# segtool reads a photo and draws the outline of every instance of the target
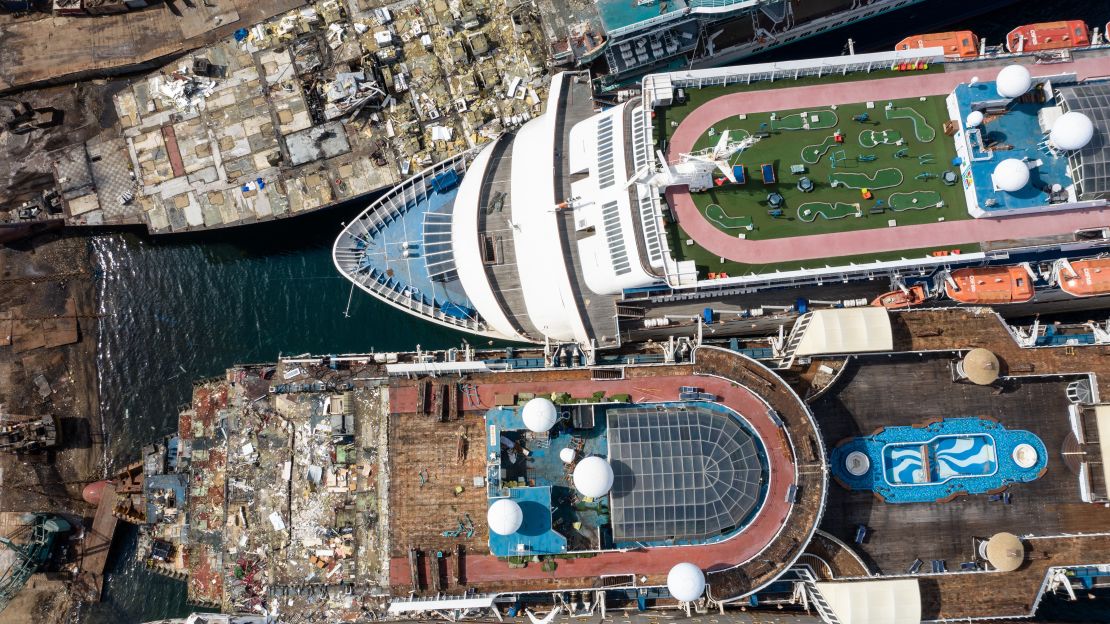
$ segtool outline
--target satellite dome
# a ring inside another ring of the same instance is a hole
[[[584,496],[592,498],[598,498],[607,494],[612,487],[614,476],[612,468],[606,460],[599,456],[592,456],[584,459],[575,466],[572,479],[575,489]]]
[[[1091,119],[1083,113],[1072,111],[1062,114],[1054,123],[1050,132],[1050,141],[1056,148],[1067,151],[1080,149],[1087,145],[1093,137],[1095,129]]]
[[[1029,71],[1024,66],[1016,65],[1009,65],[1000,70],[996,78],[996,88],[998,92],[1002,97],[1011,98],[1016,98],[1026,93],[1032,85],[1032,78]]]
[[[682,602],[690,602],[698,599],[703,595],[705,587],[705,579],[703,571],[692,563],[680,563],[671,568],[667,578],[667,588],[672,597]]]
[[[576,457],[576,453],[574,449],[569,447],[561,449],[559,453],[560,460],[564,463],[568,464],[573,463]]]
[[[984,119],[984,114],[980,111],[976,110],[969,113],[966,119],[966,126],[970,128],[977,127],[983,123]]]
[[[487,510],[487,520],[490,531],[499,535],[506,536],[515,533],[521,526],[523,522],[523,513],[518,503],[508,498],[497,499]]]
[[[1001,190],[1012,193],[1021,189],[1028,184],[1030,176],[1028,166],[1022,161],[1015,158],[1010,158],[1001,161],[995,168],[992,176],[995,186]]]
[[[558,413],[556,408],[552,401],[546,398],[538,397],[530,400],[525,404],[522,410],[522,418],[525,425],[530,431],[537,433],[543,433],[549,431],[554,425],[558,418]]]

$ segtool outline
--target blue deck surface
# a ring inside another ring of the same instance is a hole
[[[637,5],[636,0],[596,0],[597,8],[606,30],[610,31],[616,29],[621,28],[662,15],[686,9],[687,4],[682,0],[657,1],[644,5]]]
[[[410,205],[402,215],[376,232],[368,242],[359,244],[363,255],[359,266],[366,271],[373,271],[380,283],[397,283],[399,291],[412,298],[448,311],[462,309],[470,312],[474,308],[466,296],[458,280],[446,282],[433,281],[428,273],[423,254],[423,223],[425,213],[451,213],[458,189],[457,184],[444,192],[429,191],[428,199]],[[410,257],[405,258],[402,246],[407,243]]]
[[[519,530],[515,533],[505,536],[490,532],[489,541],[491,553],[500,557],[541,554],[551,554],[567,552],[567,539],[552,529],[551,500],[552,493],[550,487],[515,487],[509,489],[509,498],[517,502],[523,513],[523,521]]]
[[[1039,437],[1028,431],[1006,429],[996,422],[975,418],[954,418],[921,427],[891,427],[871,436],[855,438],[833,449],[830,458],[832,471],[837,480],[850,489],[873,491],[889,503],[935,502],[957,493],[982,494],[1014,483],[1029,482],[1038,478],[1047,464],[1047,451]],[[870,460],[870,471],[858,477],[848,473],[845,461],[852,451],[864,452]],[[1013,450],[1020,444],[1030,444],[1038,454],[1037,462],[1031,468],[1020,468],[1012,458]]]
[[[535,548],[556,546],[562,549],[544,552],[566,552],[569,537],[575,551],[596,548],[598,543],[607,543],[608,500],[582,501],[574,490],[568,469],[559,457],[559,450],[581,444],[580,457],[591,455],[608,456],[603,415],[598,418],[593,430],[571,429],[565,418],[552,429],[550,438],[540,439],[530,437],[522,420],[520,407],[497,407],[486,411],[487,434],[486,439],[489,468],[487,472],[487,492],[490,505],[499,497],[514,494],[517,490],[548,489],[547,523],[555,526],[554,532],[562,539],[562,543],[544,542],[535,544]],[[502,448],[502,437],[529,450],[526,457]],[[506,555],[491,550],[497,557]],[[521,485],[517,478],[524,478]]]
[[[973,184],[980,209],[988,212],[1042,209],[1048,202],[1048,195],[1042,190],[1057,183],[1066,188],[1073,183],[1067,172],[1067,160],[1062,154],[1059,158],[1041,145],[1045,138],[1038,124],[1038,111],[1053,104],[1019,103],[1015,101],[1010,104],[1006,113],[984,124],[981,129],[985,141],[1010,145],[1014,149],[996,150],[986,159],[970,162],[970,176],[964,172],[964,185]],[[1030,171],[1030,181],[1024,188],[1014,193],[993,190],[992,174],[998,163],[1008,158],[1025,159],[1042,162]],[[960,85],[954,90],[960,115],[964,120],[978,102],[996,102],[1003,99],[997,92],[995,81]],[[976,157],[986,155],[977,149],[973,143],[969,143],[969,148]],[[995,205],[987,205],[989,200],[994,200]]]

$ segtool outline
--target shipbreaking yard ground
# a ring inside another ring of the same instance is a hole
[[[1022,239],[1055,234],[1068,234],[1081,229],[1104,226],[1110,218],[1110,208],[1083,209],[1057,213],[927,223],[760,240],[739,239],[735,233],[725,232],[704,217],[692,193],[677,187],[666,191],[667,201],[679,223],[668,227],[675,252],[711,271],[726,270],[731,276],[803,265],[822,267],[835,258],[857,262],[878,259],[925,256],[929,250],[962,248],[990,241]],[[882,115],[882,103],[900,98],[942,96],[983,71],[979,69],[917,73],[895,77],[851,76],[847,81],[757,90],[745,87],[715,98],[686,113],[668,141],[668,161],[676,163],[680,154],[692,152],[712,126],[720,130],[733,126],[736,115],[795,110],[813,110],[868,101],[877,102],[871,118]],[[1106,58],[1100,56],[1064,63],[1029,66],[1035,76],[1074,71],[1080,80],[1105,74]],[[840,126],[845,129],[845,143],[857,141],[851,119],[840,118]],[[748,186],[759,186],[758,163],[745,162],[749,169]],[[787,162],[778,166],[779,181],[793,183]],[[873,219],[901,219],[906,213],[890,212]],[[950,139],[937,129],[937,136],[932,145]],[[938,150],[929,149],[937,156],[939,166],[945,165]],[[824,131],[794,131],[816,136]],[[892,123],[882,118],[880,124]]]

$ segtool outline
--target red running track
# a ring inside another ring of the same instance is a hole
[[[544,572],[538,564],[521,569],[510,569],[506,563],[489,554],[467,553],[465,565],[467,582],[473,584],[510,581],[520,579],[597,577],[610,574],[664,575],[678,562],[691,562],[706,570],[726,569],[753,558],[773,539],[785,522],[790,508],[785,501],[788,487],[794,482],[795,467],[793,455],[782,432],[767,416],[766,405],[747,388],[716,377],[690,375],[603,381],[582,380],[541,382],[480,383],[478,393],[484,410],[493,405],[494,394],[529,392],[569,392],[579,397],[603,390],[607,395],[627,393],[637,402],[677,400],[680,386],[696,386],[719,396],[719,401],[743,416],[761,438],[769,461],[770,482],[764,503],[754,520],[739,534],[726,541],[705,545],[668,547],[626,552],[603,552],[592,558],[559,560],[555,572]],[[416,388],[390,388],[391,412],[410,413],[416,409]],[[390,581],[392,586],[406,586],[411,582],[407,557],[393,557],[390,568]]]
[[[1110,225],[1110,208],[1105,207],[1053,213],[953,221],[764,240],[743,240],[719,230],[699,212],[689,191],[680,186],[666,191],[667,199],[685,232],[707,251],[730,260],[750,264],[764,264],[931,247],[938,247],[1070,233],[1076,230]],[[678,127],[670,141],[668,160],[675,160],[678,154],[690,152],[698,139],[713,125],[733,115],[879,100],[947,94],[973,76],[992,77],[991,67],[974,70],[903,76],[845,83],[733,93],[713,99],[690,113]],[[1041,66],[1028,66],[1034,76],[1074,72],[1081,79],[1110,75],[1110,57]]]

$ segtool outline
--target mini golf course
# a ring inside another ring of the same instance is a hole
[[[849,216],[862,217],[862,211],[859,203],[853,204],[838,202],[833,204],[826,202],[808,202],[799,206],[797,211],[799,219],[805,222],[813,222],[819,217],[828,220],[841,219]]]
[[[722,207],[717,204],[711,204],[706,207],[705,212],[706,218],[722,228],[727,229],[739,229],[741,228],[749,230],[753,229],[753,222],[751,217],[744,216],[736,217],[727,215]]]
[[[927,190],[922,191],[904,192],[898,192],[891,194],[888,200],[888,205],[890,209],[894,211],[915,210],[938,207],[942,205],[943,201],[940,193],[935,191]]]
[[[800,155],[803,162],[810,165],[815,164],[820,161],[823,156],[836,144],[835,136],[830,135],[820,144],[808,145],[802,148]]]
[[[899,185],[903,182],[904,177],[900,169],[891,167],[876,170],[872,176],[862,172],[854,172],[838,170],[829,175],[830,185],[837,187],[842,186],[852,189],[861,189],[866,188],[872,190],[891,188]]]
[[[770,128],[775,131],[784,130],[790,131],[797,130],[817,130],[834,128],[838,122],[838,117],[835,111],[828,109],[813,111],[805,111],[779,116],[770,121]]]
[[[863,147],[869,149],[873,148],[879,145],[900,145],[903,141],[902,134],[896,130],[891,129],[879,131],[868,129],[861,132],[859,136],[859,144]]]
[[[930,143],[935,139],[936,133],[935,129],[929,125],[924,116],[915,109],[911,107],[895,107],[884,110],[887,120],[904,119],[909,119],[913,124],[915,138],[920,142],[925,143]]]
[[[691,198],[710,224],[733,237],[741,235],[748,240],[763,240],[887,227],[892,219],[897,226],[969,219],[960,185],[947,187],[936,177],[956,155],[954,145],[937,130],[931,145],[917,140],[911,108],[923,118],[930,129],[939,129],[947,115],[943,97],[932,97],[923,102],[918,99],[894,100],[894,118],[888,121],[880,111],[888,102],[842,104],[833,109],[813,108],[779,111],[773,121],[770,113],[728,114],[710,126],[689,149],[692,153],[718,144],[723,127],[728,129],[731,141],[747,133],[770,132],[760,141],[729,159],[730,166],[744,166],[749,173],[744,184],[733,184],[723,180],[707,191],[691,194]],[[875,133],[875,146],[863,149],[851,138],[838,143],[833,134],[855,138],[862,131]],[[728,266],[711,253],[705,256],[714,269]],[[697,243],[687,246],[682,242],[684,256],[699,255]],[[772,207],[767,200],[771,192],[782,196],[782,206]],[[765,164],[774,173],[766,184],[758,173]],[[804,175],[814,184],[803,190],[797,183]],[[871,121],[862,124],[853,119],[869,112]],[[823,127],[834,115],[839,121],[831,127]],[[873,193],[871,198],[864,197],[863,188]],[[799,126],[808,119],[809,129]]]

